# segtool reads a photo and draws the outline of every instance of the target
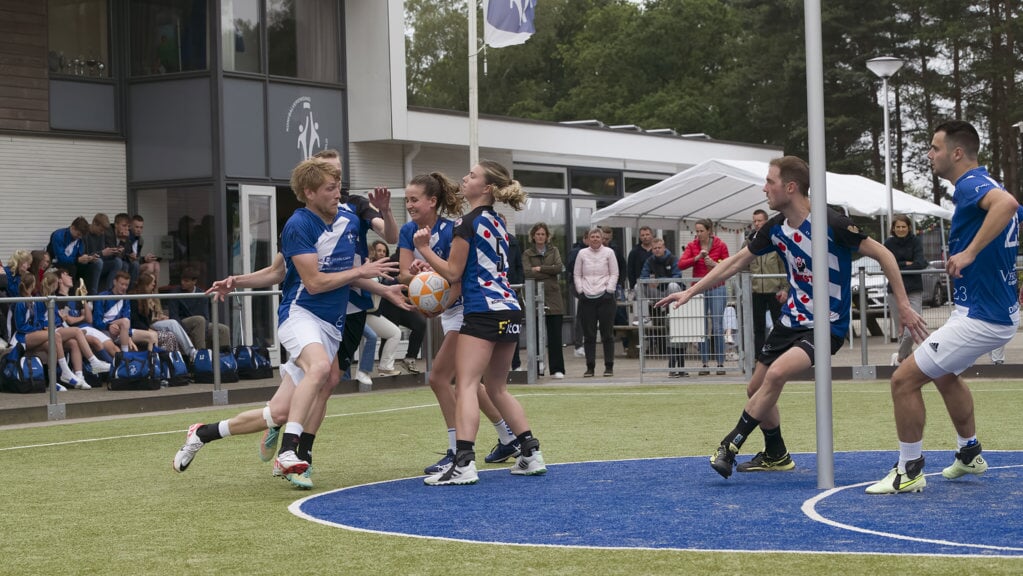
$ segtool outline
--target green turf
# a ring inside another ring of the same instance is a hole
[[[257,460],[257,435],[231,438],[205,446],[186,474],[175,473],[169,465],[189,423],[227,418],[240,410],[233,408],[11,429],[0,432],[0,479],[3,507],[0,574],[218,574],[446,574],[456,573],[491,574],[887,574],[1020,574],[1023,560],[970,558],[558,549],[456,543],[349,532],[298,519],[286,510],[290,503],[306,494],[270,477],[270,466]],[[710,385],[619,387],[512,387],[526,409],[549,463],[707,454],[739,416],[745,393],[742,385]],[[445,428],[428,388],[346,396],[333,399],[316,444],[315,491],[418,474],[446,444]],[[835,450],[888,449],[896,449],[888,384],[853,382],[834,384]],[[1005,381],[973,381],[980,434],[986,449],[1023,449],[1023,439],[1015,432],[1023,384]],[[781,398],[783,429],[791,451],[816,450],[813,384],[791,383]],[[953,449],[955,437],[938,395],[930,388],[925,394],[931,417],[925,435],[925,449]],[[481,451],[489,449],[497,436],[484,419],[479,441]],[[744,526],[737,516],[734,529],[753,537],[770,526]],[[528,494],[510,494],[506,506],[528,505]],[[663,481],[685,483],[685,476]]]

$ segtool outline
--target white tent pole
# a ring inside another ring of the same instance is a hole
[[[471,0],[468,4],[468,35],[469,91],[469,168],[476,165],[479,157],[478,132],[478,69],[477,56],[478,52],[477,43],[477,12],[478,0]]]
[[[818,489],[830,489],[834,487],[834,469],[830,337],[830,305],[828,251],[826,170],[824,118],[822,38],[820,0],[804,0],[805,19],[809,161],[811,181],[811,229],[813,269],[813,296],[817,454],[817,471]]]

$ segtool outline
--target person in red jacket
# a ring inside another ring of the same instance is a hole
[[[729,252],[725,243],[715,235],[713,222],[708,219],[700,219],[695,224],[696,239],[686,245],[678,262],[678,269],[683,270],[692,268],[694,281],[702,278],[723,260],[729,257]],[[723,331],[723,316],[727,296],[725,284],[721,283],[704,291],[705,315],[710,327],[707,337],[700,344],[700,354],[704,369],[699,375],[708,375],[707,365],[708,357],[712,354],[718,368],[717,375],[723,375],[724,344]]]

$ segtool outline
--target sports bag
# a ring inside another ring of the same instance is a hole
[[[0,369],[0,389],[5,392],[22,393],[41,393],[46,391],[47,381],[42,363],[39,357],[25,354],[24,346],[19,343],[3,357]]]
[[[159,390],[161,386],[158,369],[159,361],[159,354],[155,352],[141,351],[122,351],[115,354],[110,374],[110,378],[108,386],[109,390]]]
[[[238,378],[246,380],[273,378],[273,370],[268,351],[265,347],[257,346],[240,346],[235,348],[234,352],[237,363]]]
[[[191,383],[192,378],[187,365],[180,351],[175,351],[164,350],[158,352],[160,361],[160,368],[159,372],[161,380],[166,381],[168,386],[183,386]]]
[[[193,364],[193,371],[195,383],[213,383],[213,353],[211,349],[198,349]],[[220,378],[222,383],[233,383],[239,381],[237,362],[230,348],[222,348],[220,352]]]

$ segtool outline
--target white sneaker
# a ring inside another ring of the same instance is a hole
[[[451,465],[442,472],[425,478],[423,483],[431,486],[454,485],[468,485],[478,483],[478,476],[476,466],[474,460],[470,460],[465,466]]]
[[[71,372],[61,370],[59,381],[67,386],[71,388],[80,389],[81,385],[84,384],[84,379],[80,380]]]
[[[898,360],[898,353],[896,352],[892,354],[890,360],[890,366],[897,366],[901,363]]]
[[[309,464],[303,460],[299,458],[293,450],[289,450],[278,455],[274,462],[275,473],[279,471],[280,475],[285,477],[289,474],[301,474],[308,469]]]
[[[61,384],[60,383],[56,383],[56,390],[59,392],[66,392],[67,388]]]
[[[74,388],[81,390],[89,390],[93,388],[86,381],[83,372],[76,372],[75,376],[79,383]]]
[[[372,386],[373,382],[370,374],[364,371],[358,370],[355,379],[361,384],[367,386]]]
[[[585,352],[584,348],[580,347],[576,347],[574,351],[574,356],[578,358],[582,358],[585,357]]]
[[[529,457],[521,455],[516,459],[516,463],[510,469],[511,474],[516,475],[541,475],[546,473],[546,467],[540,450],[534,450]]]
[[[92,360],[89,361],[90,367],[93,373],[95,374],[108,373],[111,369],[111,364],[102,360],[95,356],[93,356]]]
[[[555,379],[564,379],[565,376],[564,373],[560,372],[556,372],[551,376]]]
[[[196,433],[197,430],[203,423],[196,423],[188,428],[186,435],[186,442],[178,451],[173,460],[173,468],[178,472],[184,472],[190,464],[199,450],[205,445],[198,437]]]

